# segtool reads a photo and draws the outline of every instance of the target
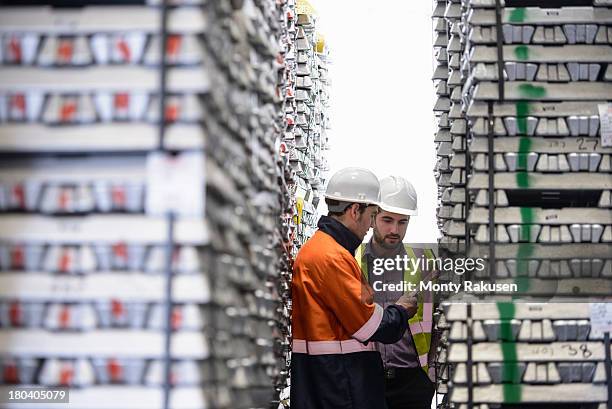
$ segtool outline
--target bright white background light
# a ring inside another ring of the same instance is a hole
[[[309,0],[318,12],[317,24],[324,36],[331,52],[330,77],[332,81],[330,113],[332,128],[328,133],[332,148],[327,155],[332,172],[347,166],[359,166],[369,168],[379,176],[402,175],[412,182],[418,194],[418,215],[411,218],[405,241],[416,243],[434,243],[439,235],[435,219],[437,191],[433,170],[436,158],[434,140],[435,125],[433,113],[434,95],[431,79],[433,71],[431,1],[415,0]]]

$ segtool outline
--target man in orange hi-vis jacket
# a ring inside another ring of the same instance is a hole
[[[372,341],[394,343],[401,339],[407,327],[408,319],[417,312],[416,297],[404,294],[396,303],[384,309],[372,301],[372,291],[353,255],[370,228],[372,217],[378,209],[380,186],[378,179],[372,172],[361,168],[346,168],[335,173],[329,181],[325,195],[330,215],[321,217],[316,233],[304,245],[296,257],[292,282],[292,320],[291,409],[386,409],[384,390],[384,373],[381,358]]]

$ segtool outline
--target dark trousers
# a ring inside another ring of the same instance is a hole
[[[433,396],[435,390],[434,385],[422,369],[418,368],[396,368],[390,371],[386,371],[385,390],[386,403],[389,409],[430,409]]]

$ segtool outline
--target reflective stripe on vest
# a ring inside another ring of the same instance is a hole
[[[413,317],[409,319],[409,326],[418,357],[419,364],[427,374],[428,372],[428,363],[427,358],[429,353],[431,342],[431,335],[433,324],[433,294],[429,291],[417,292],[418,307],[417,312]],[[362,269],[364,275],[365,281],[369,283],[368,267],[366,257],[363,257],[366,245],[362,244],[357,250],[356,254],[356,258]],[[412,274],[412,264],[404,272],[404,281],[414,283],[418,286],[421,279],[421,269],[417,268],[416,274]],[[409,246],[405,246],[407,256],[416,261],[417,257],[413,249]],[[424,254],[427,259],[434,259],[434,255],[431,249],[425,249]]]

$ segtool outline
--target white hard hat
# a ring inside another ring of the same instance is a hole
[[[331,177],[328,183],[325,194],[325,198],[350,203],[360,203],[378,205],[380,197],[380,184],[378,179],[375,174],[366,169],[357,167],[350,167],[339,170]]]
[[[411,216],[413,215],[417,215],[417,194],[412,184],[402,177],[392,176],[383,178],[380,182],[381,190],[381,200],[379,205],[382,210],[394,213]]]

